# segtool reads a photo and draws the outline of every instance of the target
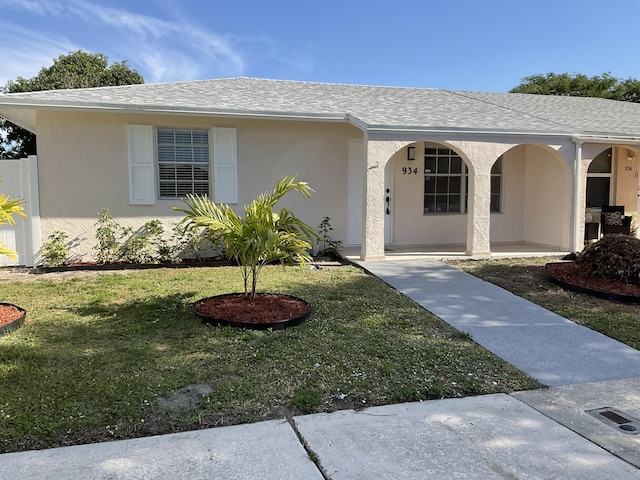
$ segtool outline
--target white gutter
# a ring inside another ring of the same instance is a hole
[[[605,144],[628,145],[633,145],[640,146],[640,137],[612,137],[593,135],[583,135],[579,136],[573,136],[571,140],[575,143],[590,143]]]

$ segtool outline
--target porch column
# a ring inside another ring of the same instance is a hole
[[[466,255],[473,256],[491,256],[490,241],[490,213],[491,191],[491,169],[496,160],[516,144],[465,141],[454,141],[449,142],[463,157],[469,171],[468,180],[467,230]]]
[[[385,234],[385,169],[387,162],[391,160],[394,154],[412,142],[408,141],[370,141],[366,139],[365,144],[366,165],[365,182],[363,193],[363,221],[361,251],[360,260],[367,261],[384,260],[385,256],[384,250]]]
[[[383,142],[367,142],[365,150],[366,162],[365,182],[363,192],[363,222],[360,260],[367,261],[384,260],[385,256],[384,249],[384,172],[387,159]]]
[[[490,239],[490,217],[491,165],[487,162],[479,162],[470,170],[469,181],[469,188],[467,226],[467,242],[465,254],[471,256],[491,256]]]
[[[586,190],[586,168],[583,176],[583,169],[582,146],[583,142],[577,139],[573,139],[575,146],[575,158],[573,166],[573,184],[572,219],[572,225],[570,243],[570,249],[573,254],[582,250],[584,246],[584,217],[586,196],[581,193]]]

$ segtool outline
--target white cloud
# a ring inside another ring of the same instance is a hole
[[[65,54],[80,48],[64,37],[44,36],[34,31],[0,21],[0,29],[3,33],[0,37],[0,51],[4,51],[0,73],[0,86],[4,87],[9,80],[14,80],[18,77],[30,78],[36,75],[42,67],[52,64],[52,60],[61,54]]]
[[[237,39],[205,30],[185,20],[165,20],[157,17],[129,12],[121,9],[106,7],[82,0],[0,0],[0,6],[17,9],[32,15],[36,14],[51,17],[51,30],[55,28],[56,20],[78,22],[77,31],[69,29],[68,34],[74,41],[68,40],[52,34],[38,34],[23,28],[17,41],[0,40],[0,49],[11,53],[5,57],[13,57],[11,66],[3,65],[2,76],[12,79],[19,75],[27,77],[35,74],[41,67],[51,64],[53,58],[77,49],[105,54],[113,61],[127,60],[130,67],[137,69],[150,82],[196,79],[205,76],[228,76],[241,75],[246,67]],[[105,30],[106,34],[98,40],[83,39],[73,36],[88,27],[92,31]],[[37,65],[35,72],[31,65]],[[82,44],[78,48],[73,43]]]

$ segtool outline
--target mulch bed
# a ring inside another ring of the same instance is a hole
[[[0,327],[1,327],[16,320],[21,317],[25,312],[15,306],[7,304],[0,304]]]
[[[241,326],[248,328],[282,328],[291,322],[302,321],[310,313],[311,307],[306,301],[289,295],[266,293],[257,293],[253,299],[241,293],[234,293],[206,298],[195,303],[194,310],[207,323]]]
[[[584,293],[590,293],[601,297],[619,301],[632,302],[640,302],[640,286],[626,283],[620,280],[596,277],[587,274],[582,271],[572,262],[560,262],[558,263],[549,263],[545,266],[545,270],[550,278],[565,287],[574,287],[574,290]]]

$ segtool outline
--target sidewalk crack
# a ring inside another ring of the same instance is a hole
[[[320,473],[325,480],[331,480],[331,477],[327,473],[322,465],[319,457],[315,451],[309,446],[305,438],[304,438],[299,430],[291,413],[288,408],[284,408],[284,414],[285,418],[295,433],[298,439],[303,447],[307,453],[309,459],[313,462]]]

